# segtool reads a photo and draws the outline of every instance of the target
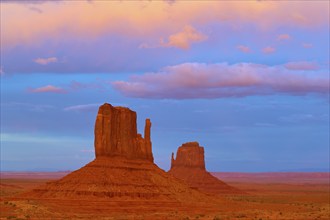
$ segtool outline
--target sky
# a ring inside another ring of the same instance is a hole
[[[98,107],[106,102],[116,106],[126,106],[137,112],[139,133],[143,133],[144,119],[150,117],[152,124],[151,131],[155,163],[164,170],[169,170],[171,153],[185,142],[198,141],[205,149],[206,168],[210,171],[235,172],[318,171],[329,171],[329,46],[329,1],[109,1],[1,0],[1,62],[0,66],[1,92],[1,171],[60,171],[77,169],[94,159],[94,125]]]

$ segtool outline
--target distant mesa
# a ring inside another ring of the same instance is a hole
[[[171,169],[167,172],[175,177],[184,181],[191,187],[199,190],[206,193],[213,194],[240,194],[245,193],[227,184],[213,176],[208,172],[207,173],[205,166],[204,153],[204,149],[201,145],[200,147],[198,142],[190,142],[182,144],[177,151],[176,160],[174,157],[174,153],[172,153],[171,164]]]
[[[171,164],[171,169],[180,167],[187,168],[198,168],[204,170],[205,170],[204,152],[204,148],[200,146],[198,142],[190,142],[182,144],[182,146],[178,148],[177,153],[176,159],[174,159],[174,153],[172,153]]]
[[[128,108],[120,107],[114,107],[106,103],[100,107],[96,118],[95,127],[95,159],[83,167],[71,173],[59,180],[50,182],[30,192],[26,193],[26,196],[38,199],[55,200],[94,201],[92,200],[119,201],[152,201],[153,207],[160,202],[164,208],[169,201],[172,205],[172,209],[176,209],[180,206],[191,203],[198,204],[204,203],[209,205],[210,197],[203,193],[190,188],[187,184],[170,175],[158,167],[153,161],[151,134],[151,122],[147,118],[145,126],[144,137],[137,133],[136,117],[136,113]],[[114,203],[121,207],[121,203]]]

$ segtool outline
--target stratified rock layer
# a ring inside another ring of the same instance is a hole
[[[191,187],[210,194],[231,194],[244,193],[236,188],[230,186],[222,181],[213,176],[208,172],[206,171],[205,166],[204,153],[204,149],[201,145],[200,147],[198,142],[190,142],[182,144],[178,149],[176,159],[174,157],[174,153],[172,153],[171,164],[171,169],[167,172],[175,177],[184,181]]]
[[[205,169],[204,152],[204,148],[200,146],[198,142],[187,142],[189,143],[185,143],[180,147],[178,148],[177,153],[176,159],[174,159],[174,153],[172,153],[171,169],[173,167],[187,167]]]
[[[179,206],[194,203],[199,205],[203,203],[210,205],[211,198],[205,194],[191,188],[184,182],[168,174],[159,168],[153,162],[150,133],[151,123],[149,119],[146,120],[144,139],[137,133],[136,122],[136,113],[127,108],[119,107],[114,107],[109,104],[105,104],[100,107],[96,120],[95,127],[95,149],[96,159],[79,169],[56,181],[52,181],[25,194],[25,197],[50,200],[77,201],[87,201],[101,200],[104,201],[118,201],[118,207],[123,205],[122,201],[135,201],[138,208],[141,201],[154,201],[156,205],[160,201],[163,207],[167,204],[171,204],[171,209],[175,209]]]
[[[33,190],[32,195],[38,198],[69,199],[124,200],[141,200],[170,201],[184,202],[189,197],[189,201],[200,200],[205,200],[205,195],[188,187],[186,184],[169,175],[154,164],[146,160],[128,159],[117,157],[110,159],[103,157],[94,160],[78,170],[71,173],[59,180],[50,182],[38,188]]]
[[[151,146],[150,133],[151,123],[149,119],[146,119],[145,132],[145,139],[139,134],[137,132],[136,117],[137,119],[136,113],[128,108],[120,107],[114,107],[111,105],[106,103],[100,107],[96,118],[94,134],[95,134],[95,152],[96,158],[101,157],[108,157],[119,156],[131,159],[146,159],[153,162],[153,156],[151,150]]]

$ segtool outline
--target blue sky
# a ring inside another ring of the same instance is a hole
[[[298,2],[238,1],[232,2],[197,2],[188,5],[184,2],[119,2],[80,1],[76,3],[65,1],[34,1],[12,2],[2,1],[1,6],[1,170],[21,171],[26,170],[42,171],[71,170],[79,168],[94,158],[93,143],[94,124],[98,106],[106,102],[116,105],[127,106],[138,113],[138,130],[143,133],[144,118],[151,118],[153,149],[156,164],[165,170],[169,169],[171,155],[183,142],[198,141],[205,149],[207,170],[214,171],[261,172],[268,171],[312,171],[329,170],[329,18],[329,1]],[[74,10],[79,12],[75,18],[71,16]]]

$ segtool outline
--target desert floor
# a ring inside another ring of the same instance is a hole
[[[330,219],[330,208],[329,173],[211,173],[215,176],[229,184],[246,192],[244,195],[228,195],[220,196],[219,204],[213,204],[213,208],[199,207],[190,208],[178,207],[150,201],[142,201],[138,203],[127,200],[118,202],[114,201],[81,201],[65,200],[57,201],[35,200],[21,199],[20,193],[30,190],[41,184],[61,177],[67,174],[66,172],[42,173],[19,173],[1,172],[1,178],[0,191],[1,195],[0,200],[0,219],[123,219],[226,219],[255,219],[259,220],[270,219]]]

